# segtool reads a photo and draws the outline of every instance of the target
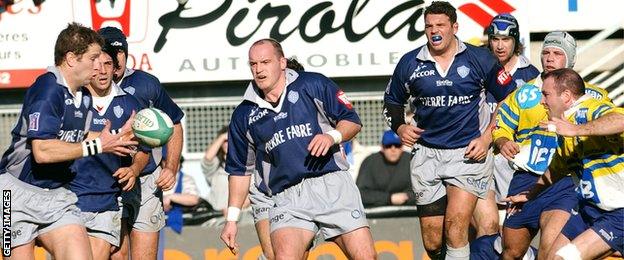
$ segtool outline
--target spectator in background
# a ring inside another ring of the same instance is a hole
[[[199,192],[194,178],[190,175],[183,173],[182,169],[182,165],[184,161],[184,157],[180,157],[180,164],[175,184],[173,189],[163,192],[163,204],[165,212],[168,214],[175,206],[190,207],[196,206],[199,202]]]
[[[382,147],[380,152],[368,156],[363,162],[360,168],[356,183],[361,193],[363,204],[367,207],[393,205],[415,205],[415,195],[411,187],[410,168],[410,154],[402,150],[402,145],[399,136],[391,130],[388,130],[383,133],[382,140]]]
[[[225,157],[228,147],[228,126],[223,126],[218,132],[217,136],[206,150],[201,162],[202,171],[206,179],[207,183],[210,187],[210,191],[208,195],[207,200],[214,210],[224,211],[226,208],[228,200],[228,175],[224,169]]]

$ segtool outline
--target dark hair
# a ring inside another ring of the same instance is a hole
[[[305,69],[303,65],[299,63],[297,59],[293,57],[287,59],[287,68],[297,71],[305,71]]]
[[[258,45],[267,43],[271,44],[274,48],[279,58],[284,57],[285,57],[282,46],[281,45],[277,40],[270,38],[265,38],[257,41],[252,44],[252,47]]]
[[[103,39],[93,30],[77,23],[70,23],[67,27],[59,33],[55,45],[54,55],[55,65],[61,65],[67,53],[71,52],[78,56],[80,56],[86,52],[91,44],[98,44],[100,47],[104,45]]]
[[[555,82],[555,87],[557,94],[561,94],[564,90],[569,90],[574,96],[579,97],[585,94],[585,85],[583,80],[581,76],[577,72],[572,69],[568,68],[562,68],[546,73],[543,78],[543,81],[545,81],[549,78],[553,78]]]
[[[220,163],[223,164],[225,163],[225,159],[226,155],[224,151],[220,148],[219,149],[217,153],[217,158],[218,158]],[[217,133],[217,136],[219,136],[222,134],[227,133],[229,129],[228,125],[224,125]]]
[[[452,24],[456,23],[457,19],[457,15],[456,10],[451,4],[445,1],[433,1],[430,6],[426,7],[424,13],[425,18],[428,14],[443,14],[449,17],[451,24]]]

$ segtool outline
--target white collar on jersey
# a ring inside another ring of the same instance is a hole
[[[118,96],[122,96],[126,95],[126,91],[125,93],[118,85],[113,82],[112,82],[111,86],[111,90],[109,94],[103,97],[97,97],[93,96],[93,106],[96,110],[100,116],[103,116],[112,102],[113,98]]]
[[[299,75],[296,71],[287,68],[285,69],[286,79],[286,85],[280,97],[278,105],[274,107],[268,102],[261,97],[260,96],[257,91],[259,91],[255,86],[252,79],[247,88],[243,97],[244,99],[252,102],[258,105],[258,107],[272,110],[275,112],[281,111],[281,107],[283,103],[288,86],[297,79]]]
[[[416,57],[418,59],[424,61],[428,60],[429,61],[436,62],[431,55],[428,49],[428,45],[426,44],[425,44],[418,53]],[[458,49],[454,56],[466,50],[467,48],[464,42],[460,41],[456,36],[455,39],[457,41],[458,45]]]
[[[130,68],[126,68],[123,75],[122,76],[121,80],[119,80],[119,85],[121,85],[121,82],[127,77],[131,75],[135,72],[135,70]]]
[[[66,81],[56,66],[48,66],[46,71],[53,73],[56,78],[56,83],[66,88],[71,96],[73,100],[73,103],[76,108],[80,107],[82,100],[82,93],[81,88],[78,88],[75,95],[73,94],[71,90],[67,85]]]
[[[519,55],[517,63],[517,68],[525,68],[530,66],[531,64],[529,59],[523,55]]]
[[[581,103],[582,103],[586,100],[590,99],[591,97],[590,95],[586,94],[585,94],[582,96],[573,103],[571,107],[564,111],[564,114],[565,118],[568,118],[579,110],[580,108]]]

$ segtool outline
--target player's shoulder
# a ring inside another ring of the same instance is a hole
[[[51,72],[47,72],[39,76],[35,81],[29,88],[27,91],[27,96],[39,97],[44,98],[48,98],[52,96],[58,95],[62,96],[64,92],[64,87],[58,83],[55,75]]]
[[[160,83],[159,79],[155,76],[149,73],[142,70],[134,70],[133,72],[125,77],[124,80],[129,79],[127,80],[138,81],[142,81],[148,83],[160,84]]]
[[[249,117],[258,112],[258,105],[251,101],[247,100],[243,100],[234,110],[232,114],[231,122],[234,123],[242,123],[247,122]]]
[[[594,84],[592,84],[588,82],[584,82],[585,86],[585,92],[593,97],[593,98],[603,100],[609,100],[608,97],[608,92],[604,89]]]

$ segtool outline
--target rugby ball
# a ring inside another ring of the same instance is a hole
[[[173,132],[173,123],[169,116],[161,110],[154,108],[147,108],[140,110],[136,115],[132,127],[134,135],[138,138],[140,143],[153,147],[159,147],[167,143]]]

